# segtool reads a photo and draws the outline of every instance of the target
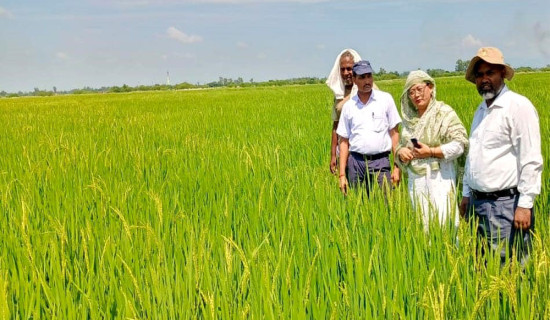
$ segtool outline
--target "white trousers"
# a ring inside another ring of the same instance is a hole
[[[427,175],[418,175],[408,170],[408,190],[412,202],[413,208],[421,210],[423,223],[425,231],[429,230],[430,221],[437,219],[440,225],[443,225],[451,223],[457,227],[459,223],[459,213],[456,198],[456,173],[453,162],[440,161],[440,170],[432,172],[427,164]]]

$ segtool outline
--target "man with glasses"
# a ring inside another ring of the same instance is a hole
[[[463,197],[460,207],[461,215],[465,216],[473,206],[473,213],[478,221],[478,236],[488,243],[488,248],[500,254],[501,263],[505,263],[507,257],[514,253],[523,262],[527,256],[530,246],[530,232],[533,228],[534,218],[533,208],[535,196],[539,194],[541,189],[542,157],[538,114],[534,106],[527,98],[512,91],[506,86],[504,79],[511,80],[514,75],[514,70],[506,64],[499,49],[490,47],[480,48],[476,56],[471,60],[465,78],[476,85],[478,93],[484,98],[474,114],[469,142],[470,148],[465,167]]]
[[[391,94],[373,88],[373,69],[368,61],[362,60],[354,64],[352,70],[353,81],[357,87],[357,94],[353,95],[343,106],[342,111],[336,132],[340,138],[340,156],[339,183],[341,191],[346,194],[349,186],[353,187],[364,183],[368,194],[375,180],[380,187],[389,188],[390,181],[395,184],[400,181],[400,171],[396,166],[392,172],[389,156],[391,151],[395,151],[399,138],[398,124],[402,122]],[[346,173],[346,163],[348,168]]]

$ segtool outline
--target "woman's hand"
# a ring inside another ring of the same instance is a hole
[[[412,152],[414,158],[421,159],[426,158],[433,157],[433,150],[427,145],[420,142],[417,143],[420,145],[420,148],[416,148],[416,146]]]
[[[401,162],[406,163],[410,161],[414,158],[413,153],[410,149],[406,148],[401,148],[399,151],[398,155],[401,161]]]

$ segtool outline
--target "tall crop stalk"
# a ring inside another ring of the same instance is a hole
[[[0,99],[0,210],[0,318],[49,318],[232,319],[255,318],[283,319],[324,318],[337,319],[422,318],[439,319],[518,318],[550,318],[550,263],[549,204],[549,170],[543,172],[542,193],[534,204],[537,217],[534,249],[524,269],[513,263],[502,268],[498,257],[489,255],[481,260],[474,225],[462,220],[458,229],[434,223],[426,234],[419,213],[411,209],[405,179],[386,202],[381,191],[375,188],[369,199],[363,191],[353,190],[344,198],[328,168],[331,93],[324,85],[161,92],[9,99]],[[530,98],[539,112],[542,138],[550,134],[549,94],[543,90],[550,82],[549,73],[517,74],[509,87]],[[473,85],[460,78],[438,79],[438,98],[453,106],[468,129],[479,99]],[[404,80],[378,82],[380,88],[391,93],[398,102]],[[543,138],[543,155],[547,169],[550,147]]]

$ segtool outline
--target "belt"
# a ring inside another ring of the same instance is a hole
[[[484,199],[491,200],[495,200],[501,197],[511,197],[515,195],[520,194],[519,193],[516,187],[512,188],[489,192],[483,192],[475,190],[472,189],[471,192],[474,198],[480,200]]]
[[[366,160],[370,160],[369,161],[381,159],[389,156],[390,155],[390,151],[388,151],[376,154],[371,155],[363,154],[351,151],[353,152],[350,153],[356,156],[362,157]]]

